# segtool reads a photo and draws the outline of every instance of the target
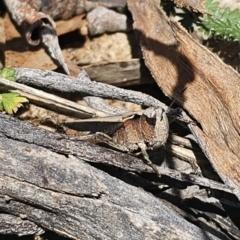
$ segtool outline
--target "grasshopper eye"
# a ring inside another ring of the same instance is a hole
[[[148,125],[155,126],[156,124],[156,117],[151,118],[147,117],[145,119]]]

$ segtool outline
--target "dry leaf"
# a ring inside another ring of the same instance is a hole
[[[85,14],[83,14],[74,17],[68,20],[61,20],[56,22],[56,31],[58,36],[74,31],[78,29],[80,30],[82,26],[86,25],[86,20],[84,20]]]
[[[199,141],[202,148],[217,172],[228,186],[234,186],[240,199],[240,171],[239,167],[240,163],[240,104],[240,75],[230,67],[222,62],[219,58],[204,47],[193,40],[189,34],[177,23],[170,21],[159,7],[159,2],[150,0],[143,1],[131,0],[128,4],[134,19],[134,28],[140,40],[145,62],[157,83],[164,93],[174,99],[190,113],[202,127],[192,126]]]
[[[68,75],[70,74],[68,68],[61,51],[56,33],[55,27],[55,23],[52,18],[48,15],[41,12],[30,6],[27,1],[19,0],[5,0],[5,4],[12,18],[21,31],[24,36],[29,44],[33,46],[37,46],[41,43],[47,50],[52,59],[57,62],[59,66],[61,66]]]
[[[28,45],[25,39],[23,39],[12,23],[7,13],[4,19],[4,20],[6,40],[5,49],[5,56],[6,60],[5,65],[9,67],[25,67],[51,70],[56,69],[57,66],[53,63],[51,59],[47,54],[44,49],[39,49],[32,47]]]

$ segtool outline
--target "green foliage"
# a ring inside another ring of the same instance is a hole
[[[18,109],[19,108],[21,107],[23,103],[28,102],[28,100],[24,97],[19,96],[19,94],[17,93],[4,93],[0,94],[0,111],[4,111],[10,114],[16,113]],[[8,68],[2,68],[4,69],[0,70],[0,77],[3,78],[7,79],[11,81],[16,81],[15,72],[15,70]]]
[[[205,7],[212,12],[212,15],[210,15],[204,14],[199,23],[198,21],[199,29],[199,30],[203,32],[205,35],[219,36],[227,40],[239,41],[240,39],[240,10],[238,9],[231,11],[230,8],[222,9],[220,8],[219,3],[214,1],[215,0],[207,0],[205,4]]]
[[[29,101],[24,97],[19,96],[19,94],[17,93],[2,93],[4,94],[0,94],[0,111],[5,111],[9,114],[12,114],[17,112],[18,108],[19,108],[23,105],[21,104]]]
[[[200,13],[194,12],[189,10],[185,8],[182,8],[182,12],[176,11],[176,5],[171,1],[167,0],[163,0],[161,4],[164,10],[168,16],[175,16],[180,17],[179,21],[189,32],[193,31],[193,26],[196,25],[198,26],[198,30],[202,32],[207,36],[212,37],[222,38],[229,41],[240,41],[240,10],[236,9],[231,11],[229,7],[224,9],[220,8],[219,2],[215,0],[206,0],[205,6],[208,11],[212,12],[212,15],[206,14],[201,15]]]
[[[11,81],[16,81],[15,72],[15,70],[8,68],[4,67],[4,68],[0,70],[0,77],[7,79]]]

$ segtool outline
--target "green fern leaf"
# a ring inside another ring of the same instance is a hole
[[[204,14],[202,18],[200,24],[198,21],[199,29],[200,31],[207,35],[219,36],[223,38],[223,39],[230,40],[239,41],[240,39],[240,10],[238,9],[231,11],[230,8],[222,9],[220,8],[219,3],[214,1],[215,0],[207,0],[205,6],[205,7],[213,13],[212,15],[208,15]]]
[[[22,106],[24,105],[22,104],[28,102],[28,100],[24,97],[19,96],[19,94],[15,93],[2,93],[4,94],[0,94],[0,111],[5,111],[9,114],[11,114],[16,113],[18,109]]]

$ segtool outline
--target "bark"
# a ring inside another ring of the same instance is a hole
[[[132,60],[125,61],[121,61],[105,63],[94,64],[82,67],[88,74],[90,78],[91,79],[95,81],[106,83],[113,85],[120,86],[137,85],[142,84],[153,83],[153,79],[149,71],[146,67],[143,60],[137,59],[130,59]]]
[[[5,235],[9,234],[21,236],[28,235],[40,235],[44,233],[44,230],[42,229],[34,223],[28,220],[21,219],[21,217],[14,216],[9,214],[0,214],[0,234],[5,234]],[[5,196],[5,200],[8,201],[11,199],[6,197]]]
[[[239,76],[207,51],[193,41],[178,24],[170,22],[160,10],[158,1],[140,1],[130,0],[129,5],[134,17],[136,31],[140,38],[146,64],[159,85],[167,95],[177,100],[198,122],[202,129],[192,123],[188,124],[214,167],[224,181],[224,184],[199,176],[181,173],[174,170],[157,167],[158,172],[162,175],[162,179],[156,177],[152,169],[144,164],[141,159],[81,141],[76,137],[70,137],[63,134],[48,132],[0,113],[0,212],[9,213],[0,215],[0,232],[22,235],[29,234],[41,234],[44,228],[75,239],[191,239],[239,239],[240,232],[228,216],[231,212],[225,212],[218,198],[208,197],[207,193],[209,189],[215,194],[220,192],[221,203],[223,202],[222,194],[233,197],[233,193],[240,198],[239,183],[239,108],[235,103],[239,96]],[[133,102],[147,106],[163,107],[166,111],[168,107],[150,96],[137,92],[125,90],[91,81],[83,70],[78,79],[48,71],[17,68],[16,73],[18,82],[50,90],[94,96],[110,97]],[[183,213],[177,208],[165,203],[142,188],[153,186],[159,191],[160,187],[169,188],[160,195],[172,196],[177,206],[193,197],[210,205],[211,212],[195,210],[188,206],[187,210],[192,214]],[[167,178],[185,187],[180,190],[173,187],[159,184]],[[228,200],[228,205],[239,210],[239,202]],[[180,214],[194,222],[206,226],[199,228],[185,220]],[[128,180],[121,178],[121,171],[131,176]],[[68,1],[69,7],[74,5],[75,1]],[[212,210],[216,205],[221,212]],[[227,69],[221,75],[219,69]],[[189,185],[198,189],[190,190]],[[200,199],[203,192],[206,198]],[[227,84],[227,79],[231,79],[231,83]],[[213,199],[219,204],[212,204]],[[115,3],[125,2],[119,0]],[[50,11],[52,6],[48,5]],[[144,174],[149,176],[144,178]]]
[[[44,89],[53,90],[58,92],[67,93],[71,93],[83,95],[87,95],[115,99],[119,99],[119,100],[132,102],[141,105],[146,106],[161,107],[166,110],[168,109],[168,106],[156,99],[149,95],[140,92],[124,89],[98,82],[91,81],[88,75],[85,71],[82,71],[77,78],[72,77],[50,71],[44,71],[39,69],[19,68],[13,68],[16,70],[16,74],[17,82],[34,87]]]
[[[74,16],[77,15],[88,12],[95,8],[99,6],[110,7],[108,8],[125,7],[126,5],[126,0],[72,0],[67,0],[63,1],[59,0],[44,1],[38,0],[25,0],[29,4],[36,9],[45,13],[51,16],[54,20],[60,19],[64,20],[69,19]]]
[[[78,158],[71,156],[67,157],[38,146],[34,144],[25,143],[0,136],[0,156],[1,160],[0,171],[0,207],[1,211],[11,213],[25,218],[25,219],[35,223],[39,226],[53,231],[65,236],[78,239],[158,239],[163,237],[167,239],[209,239],[219,239],[191,224],[176,214],[173,210],[168,207],[160,200],[139,188],[131,186],[83,162]]]
[[[153,170],[139,159],[132,156],[95,145],[79,140],[79,138],[69,137],[63,134],[49,132],[45,130],[35,127],[30,124],[20,121],[6,115],[0,114],[0,134],[9,138],[41,146],[50,150],[65,155],[71,154],[85,161],[95,163],[99,163],[115,167],[129,171],[153,173]],[[234,188],[230,187],[209,179],[193,175],[186,174],[178,172],[172,169],[158,167],[158,171],[163,175],[181,181],[202,186],[208,188],[220,190],[229,193],[234,193]]]

